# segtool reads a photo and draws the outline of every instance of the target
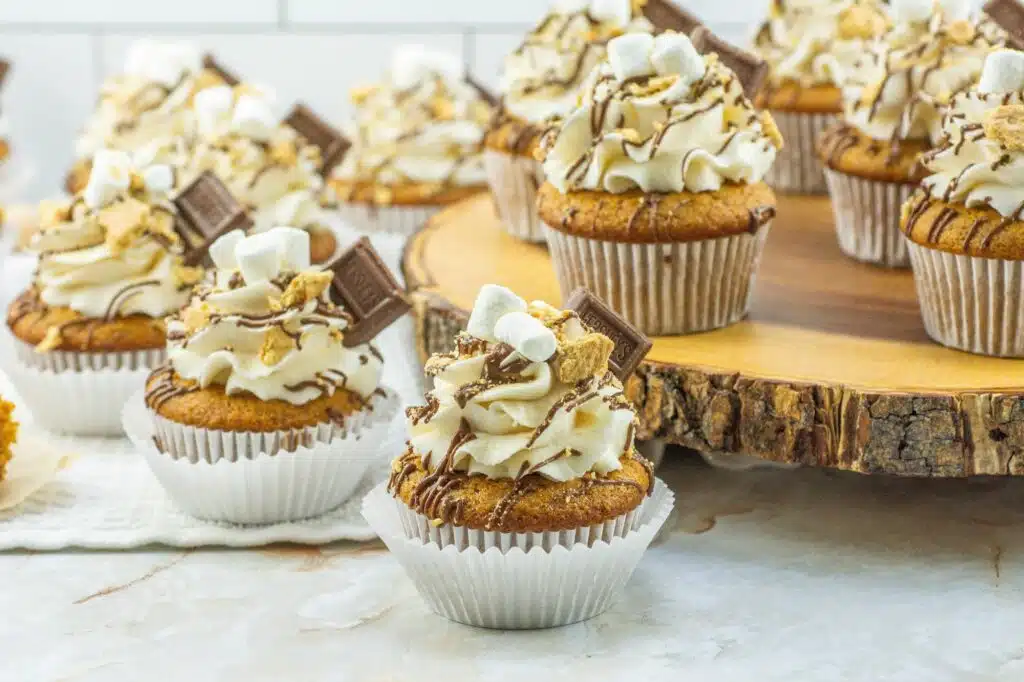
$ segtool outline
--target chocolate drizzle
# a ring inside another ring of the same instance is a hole
[[[148,380],[145,395],[145,403],[152,411],[159,411],[161,407],[174,398],[199,390],[199,385],[194,383],[174,383],[174,371],[171,365],[167,364],[153,371]]]

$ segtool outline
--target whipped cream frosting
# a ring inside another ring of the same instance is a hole
[[[307,230],[323,226],[326,220],[320,203],[324,185],[320,172],[320,153],[316,147],[307,143],[289,126],[281,122],[275,111],[273,93],[255,86],[244,84],[233,87],[222,86],[206,89],[195,97],[193,108],[196,125],[196,140],[183,172],[182,186],[207,170],[213,171],[225,184],[236,198],[249,208],[255,231],[265,231],[275,226],[287,225]]]
[[[860,60],[871,41],[884,34],[890,24],[885,5],[878,0],[773,0],[769,16],[760,26],[753,42],[753,51],[767,61],[771,68],[771,80],[772,84],[795,83],[804,87],[820,85],[841,86]]]
[[[1007,218],[1019,220],[1024,209],[1024,53],[1006,50],[990,54],[985,66],[981,86],[955,96],[945,118],[943,143],[924,158],[923,164],[932,173],[921,182],[927,193],[944,201],[964,204],[970,207],[989,206]]]
[[[160,318],[180,308],[188,299],[190,289],[202,275],[202,271],[183,265],[183,243],[174,229],[176,210],[168,197],[173,185],[173,172],[168,166],[133,167],[127,153],[103,149],[95,155],[88,186],[73,202],[45,203],[41,206],[41,225],[30,246],[40,255],[34,283],[42,302],[49,306],[68,307],[89,318],[104,319],[138,314]]]
[[[846,121],[863,133],[878,140],[928,140],[934,144],[941,138],[942,111],[954,94],[965,90],[977,81],[987,55],[1002,44],[1005,36],[987,19],[971,18],[959,5],[952,7],[909,0],[897,0],[892,7],[894,23],[892,30],[876,42],[845,83],[843,95]]]
[[[202,89],[218,84],[221,80],[212,73],[203,69],[201,52],[192,45],[141,40],[129,48],[123,72],[108,79],[102,84],[97,105],[76,142],[76,155],[82,159],[89,159],[100,149],[107,148],[131,151],[158,138],[175,138],[191,134],[192,127],[190,107],[193,96]]]
[[[610,39],[627,32],[648,32],[654,29],[631,0],[563,0],[554,2],[548,13],[526,37],[518,48],[506,57],[500,85],[505,112],[518,119],[532,123],[540,123],[552,117],[568,115],[576,106],[580,89],[589,73],[606,56],[606,45]]]
[[[408,410],[411,449],[431,471],[441,468],[509,480],[536,472],[556,482],[579,478],[590,472],[601,475],[620,468],[620,458],[632,452],[636,417],[617,378],[608,371],[608,358],[614,345],[606,336],[588,331],[574,312],[558,310],[542,302],[527,303],[505,288],[489,285],[482,290],[472,313],[469,330],[458,336],[456,351],[429,359],[426,372],[434,378],[434,389],[427,394],[427,405]]]
[[[382,367],[382,356],[371,343],[347,348],[342,341],[352,317],[330,301],[329,292],[333,273],[310,268],[308,231],[287,227],[278,227],[246,238],[241,231],[230,232],[211,245],[210,254],[216,268],[196,290],[186,308],[168,319],[168,357],[177,376],[195,381],[200,388],[221,384],[229,396],[246,392],[265,400],[280,400],[300,406],[339,390],[347,390],[367,399],[378,389]]]
[[[648,192],[700,192],[717,190],[725,183],[759,183],[773,163],[782,141],[769,113],[756,111],[736,77],[715,55],[700,56],[686,36],[668,31],[656,37],[641,33],[625,35],[610,41],[608,60],[596,67],[588,79],[581,105],[547,134],[541,144],[545,154],[544,169],[548,180],[560,191],[589,190],[617,193],[638,189]]]
[[[344,131],[353,144],[334,173],[335,178],[347,183],[369,183],[380,189],[379,203],[389,203],[388,186],[412,183],[433,186],[438,192],[450,186],[465,187],[486,184],[481,147],[492,109],[479,90],[465,80],[462,64],[452,56],[427,50],[417,46],[409,46],[396,51],[389,76],[383,83],[353,90],[352,98],[356,113]]]

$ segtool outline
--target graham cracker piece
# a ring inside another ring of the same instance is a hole
[[[273,366],[278,364],[295,346],[294,340],[280,327],[271,327],[265,337],[259,352],[259,356],[262,363],[267,366]]]
[[[311,273],[301,273],[292,279],[280,300],[281,305],[285,308],[302,305],[320,296],[332,282],[335,273],[328,271]]]
[[[614,343],[607,337],[601,334],[592,332],[574,341],[569,342],[561,346],[558,351],[555,367],[559,380],[568,384],[574,384],[589,377],[602,376],[609,371],[609,359],[614,348]]]
[[[106,229],[106,246],[115,254],[122,252],[143,232],[150,216],[151,210],[148,205],[129,196],[124,201],[111,204],[99,211],[97,215],[98,222]]]
[[[986,136],[1011,151],[1024,151],[1024,105],[1004,105],[996,108],[987,113],[984,123],[984,131]]]

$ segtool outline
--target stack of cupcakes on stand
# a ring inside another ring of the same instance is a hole
[[[353,494],[374,462],[399,406],[396,394],[380,387],[383,358],[371,339],[408,309],[395,281],[366,241],[355,244],[328,271],[310,266],[309,232],[289,227],[278,227],[246,237],[241,230],[228,231],[207,247],[215,269],[193,293],[186,307],[168,319],[167,363],[149,376],[144,394],[137,394],[124,409],[124,426],[177,506],[200,518],[241,523],[271,523],[315,516],[338,506]],[[213,176],[205,175],[178,198],[182,214],[196,219],[196,230],[209,235],[245,223],[244,213]]]
[[[337,194],[342,218],[358,230],[412,234],[444,206],[482,190],[486,185],[482,154],[483,139],[493,108],[493,98],[482,88],[466,78],[461,60],[447,54],[428,51],[419,46],[407,46],[396,51],[388,78],[383,83],[355,89],[352,93],[355,116],[344,132],[352,145],[332,174],[332,184]]]
[[[909,267],[906,245],[899,231],[900,209],[921,180],[920,156],[940,140],[942,112],[953,94],[966,89],[978,80],[986,56],[1001,44],[1004,35],[986,20],[971,19],[967,13],[922,0],[894,0],[890,8],[894,25],[855,68],[844,86],[844,120],[822,136],[819,147],[833,204],[839,246],[845,254],[860,261],[890,267]]]
[[[842,85],[864,53],[870,42],[884,34],[889,24],[884,2],[877,0],[772,0],[770,14],[759,28],[754,39],[754,52],[767,61],[770,67],[768,83],[758,98],[757,105],[770,110],[786,142],[765,181],[777,191],[806,194],[824,194],[826,190],[823,169],[815,151],[818,137],[836,122],[842,111]]]
[[[631,31],[650,31],[653,27],[632,0],[618,0],[614,2],[555,2],[549,12],[505,61],[501,82],[501,101],[486,137],[484,158],[488,181],[502,225],[510,234],[526,241],[544,242],[545,236],[536,208],[537,189],[543,181],[543,170],[533,155],[550,118],[566,116],[576,107],[581,88],[590,71],[605,57],[608,40]]]
[[[168,166],[133,168],[126,153],[102,149],[93,159],[89,182],[81,194],[70,202],[44,203],[41,209],[41,227],[30,245],[40,256],[32,284],[11,304],[6,321],[12,336],[2,356],[4,369],[38,423],[53,430],[85,435],[115,435],[121,433],[119,410],[149,372],[165,360],[165,329],[162,318],[186,303],[191,287],[202,277],[202,270],[187,263],[188,243],[176,230],[177,212],[169,197],[174,175]]]
[[[707,54],[702,56],[687,36],[669,31],[656,36],[639,32],[615,38],[608,45],[608,57],[588,76],[580,106],[547,134],[542,145],[546,183],[540,188],[538,206],[563,295],[585,286],[645,333],[655,335],[682,334],[712,329],[735,322],[745,314],[761,251],[775,213],[775,196],[763,180],[783,142],[769,112],[757,112],[746,93],[755,92],[764,73],[764,63],[715,39],[702,27],[693,34]],[[725,65],[724,58],[743,75]]]
[[[364,498],[363,514],[409,574],[429,606],[444,617],[472,625],[496,628],[532,628],[564,625],[598,615],[608,609],[671,510],[673,496],[635,449],[636,416],[621,387],[651,346],[649,341],[586,291],[573,296],[569,310],[559,310],[539,301],[528,304],[506,288],[490,285],[481,289],[466,330],[455,339],[455,351],[430,358],[426,371],[436,381],[425,405],[407,410],[410,437],[405,453],[394,460],[390,480]]]

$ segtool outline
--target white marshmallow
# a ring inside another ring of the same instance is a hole
[[[433,76],[439,76],[448,82],[460,81],[463,73],[463,65],[457,57],[448,53],[430,50],[421,45],[402,45],[393,52],[391,68],[391,78],[394,85],[401,90],[413,88]]]
[[[174,179],[174,174],[170,166],[163,164],[152,165],[144,169],[141,174],[146,188],[150,193],[159,194],[169,193],[173,189]]]
[[[232,130],[255,140],[269,140],[277,127],[277,121],[269,105],[263,98],[246,94],[240,96],[236,102],[232,119]]]
[[[983,67],[978,87],[980,93],[994,93],[1017,92],[1024,90],[1024,52],[1007,49],[1001,49],[988,54]]]
[[[933,15],[935,8],[935,0],[893,0],[890,7],[890,13],[896,23],[913,23],[927,21]]]
[[[973,8],[971,0],[940,0],[940,4],[943,10],[946,21],[951,21],[968,19],[972,16]]]
[[[655,37],[653,49],[649,59],[659,75],[665,75],[677,74],[685,83],[691,83],[704,76],[706,69],[704,59],[697,51],[688,37],[682,34],[674,33],[665,33]]]
[[[89,208],[96,209],[105,205],[120,193],[130,186],[131,162],[129,155],[124,152],[104,149],[97,152],[93,159],[91,172],[88,183],[82,195],[85,202]]]
[[[617,80],[623,81],[633,77],[650,75],[655,73],[650,61],[651,53],[654,47],[654,38],[650,34],[642,33],[633,33],[619,36],[608,43],[608,61]]]
[[[501,317],[495,327],[494,334],[497,340],[508,344],[525,357],[533,362],[545,362],[553,356],[557,349],[557,339],[552,331],[537,319],[524,312],[512,312]]]
[[[492,284],[488,284],[481,288],[473,307],[467,326],[467,331],[470,335],[483,340],[493,342],[497,340],[494,334],[496,325],[503,316],[515,312],[526,312],[527,306],[525,301],[507,288]]]
[[[195,95],[193,107],[199,132],[204,135],[210,135],[215,131],[220,121],[224,119],[231,112],[233,101],[233,92],[231,88],[226,86],[218,86],[205,89]]]
[[[310,260],[310,236],[307,231],[287,226],[277,226],[267,232],[273,236],[280,242],[281,269],[293,272],[299,272],[307,270],[311,267]]]
[[[590,14],[595,18],[612,24],[618,26],[624,27],[628,25],[632,18],[632,0],[591,0],[590,5]]]
[[[185,74],[196,72],[201,68],[202,57],[199,50],[193,45],[181,43],[162,43],[150,40],[141,40],[131,44],[126,57],[125,73],[169,87],[176,85]]]
[[[237,266],[246,282],[250,284],[258,281],[269,280],[284,271],[297,272],[309,269],[309,235],[305,231],[287,227],[276,227],[268,231],[249,236],[236,244],[235,255]]]
[[[217,239],[210,247],[208,252],[216,268],[222,270],[233,270],[238,267],[237,260],[235,256],[236,249],[241,242],[245,239],[245,233],[241,230],[234,230]]]
[[[282,197],[272,206],[272,213],[275,224],[282,225],[297,225],[304,226],[315,222],[320,208],[309,190],[297,190]]]

